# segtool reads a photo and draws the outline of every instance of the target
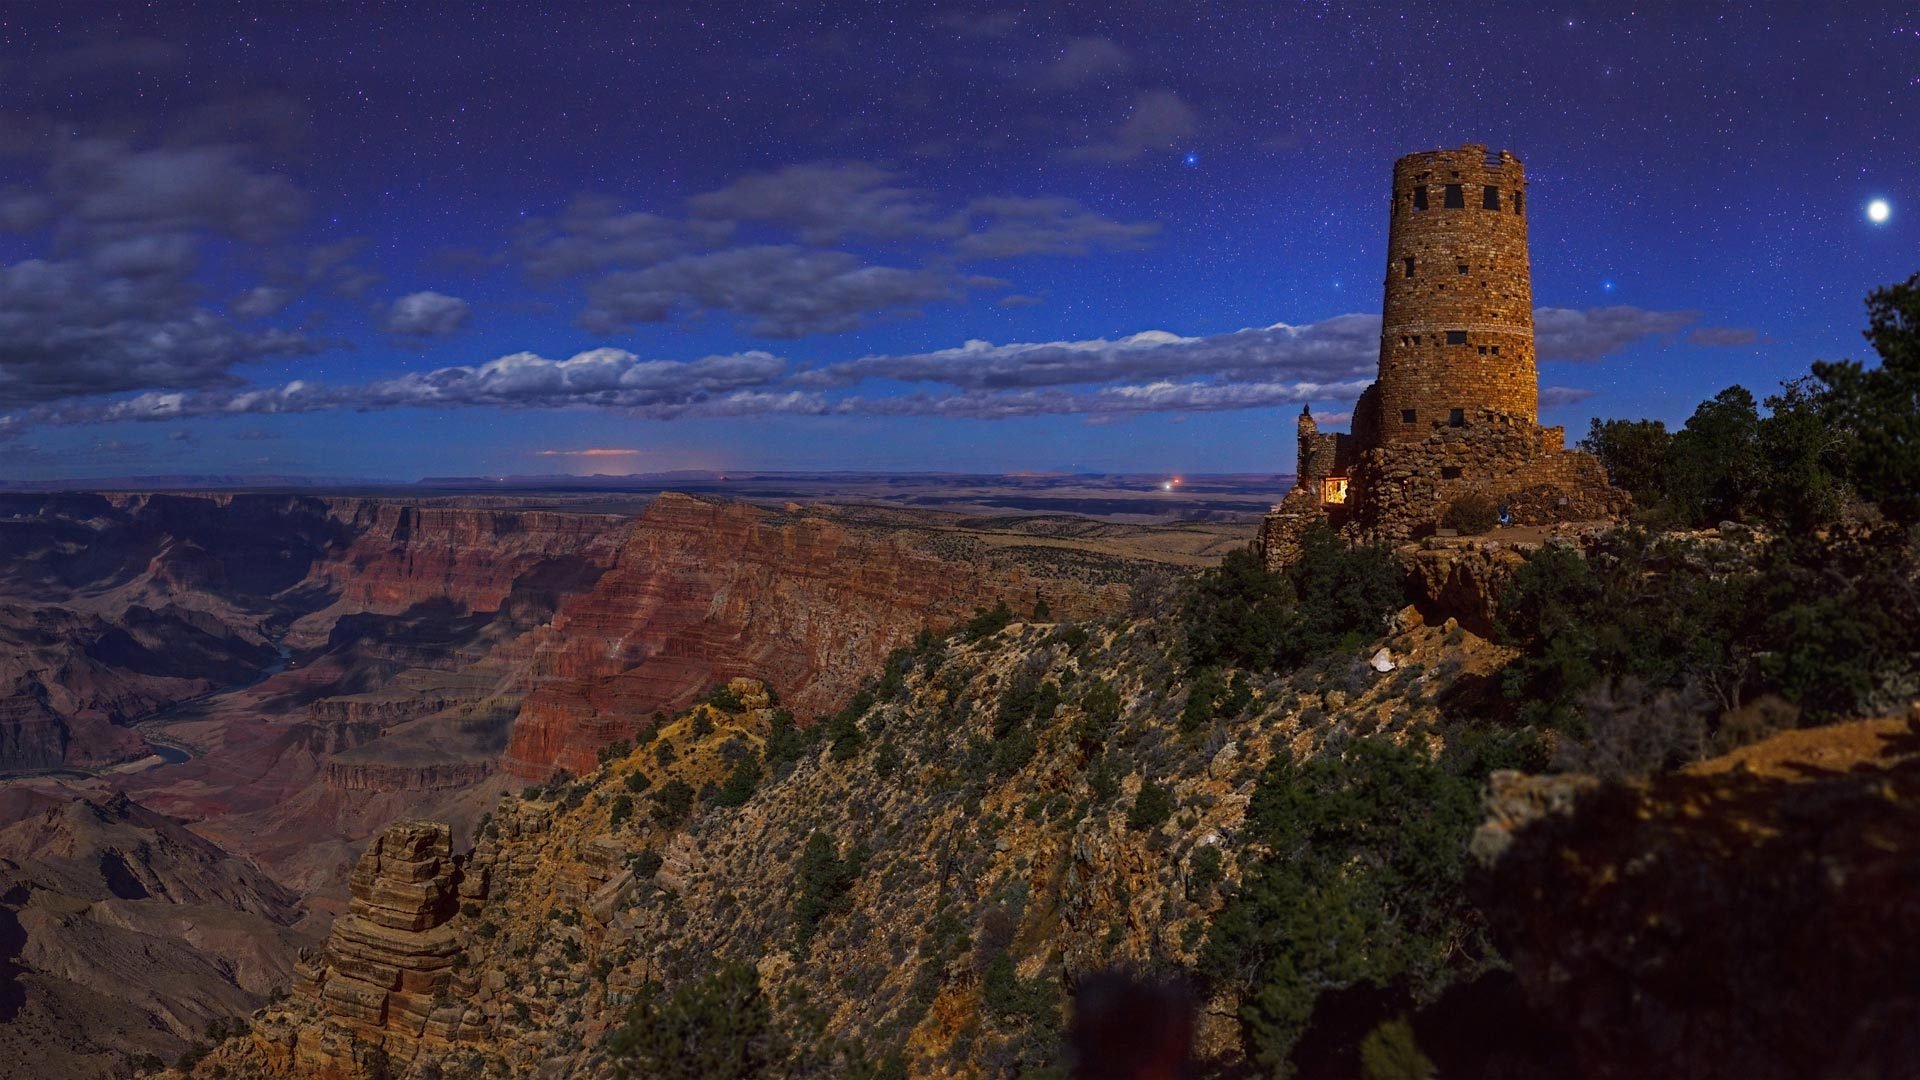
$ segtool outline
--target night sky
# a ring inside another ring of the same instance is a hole
[[[1861,357],[1864,293],[1920,270],[1920,17],[1910,4],[1799,4],[1707,14],[1601,10],[1252,4],[973,8],[782,5],[759,17],[606,3],[486,10],[355,4],[10,4],[0,28],[0,480],[166,473],[373,477],[619,473],[690,469],[1283,472],[1293,468],[1293,419],[1303,401],[1336,427],[1375,369],[1391,161],[1403,153],[1480,141],[1526,162],[1544,417],[1579,436],[1593,415],[1684,419],[1699,400],[1736,381],[1762,395],[1818,358]]]

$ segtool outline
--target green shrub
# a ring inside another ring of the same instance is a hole
[[[797,864],[793,908],[797,948],[804,948],[821,922],[829,915],[851,910],[850,890],[861,874],[869,854],[863,846],[857,846],[843,859],[839,852],[839,846],[829,832],[817,830],[810,835]]]
[[[607,1038],[606,1048],[618,1077],[642,1077],[666,1080],[716,1080],[774,1075],[786,1054],[785,1044],[752,965],[735,963],[664,995],[653,985],[643,989],[628,1009],[625,1023]]]
[[[707,698],[707,704],[715,709],[728,713],[736,714],[744,711],[744,705],[738,696],[726,685],[722,685],[713,690]]]
[[[1367,1034],[1359,1047],[1363,1080],[1430,1080],[1438,1073],[1435,1065],[1419,1048],[1412,1026],[1404,1015],[1380,1024]]]
[[[690,723],[690,737],[697,741],[704,739],[714,731],[714,725],[708,712],[704,709],[695,708]]]
[[[1186,888],[1186,894],[1190,900],[1199,900],[1207,896],[1223,878],[1223,855],[1217,846],[1207,844],[1199,847],[1192,853]]]
[[[655,791],[651,815],[657,824],[666,828],[675,828],[687,821],[691,815],[696,792],[685,781],[675,778]]]
[[[633,809],[633,798],[625,793],[617,796],[612,800],[609,823],[612,828],[617,828],[631,817]]]
[[[624,781],[624,785],[629,792],[636,794],[642,793],[650,787],[651,783],[650,777],[646,774],[636,771],[627,775]]]
[[[847,705],[837,712],[826,724],[826,735],[830,744],[830,755],[833,761],[846,761],[857,755],[864,744],[864,735],[860,726],[860,721],[874,705],[875,699],[871,691],[863,689],[854,695]]]
[[[764,776],[757,756],[750,755],[738,761],[715,797],[715,804],[724,807],[736,807],[746,804]]]
[[[1217,669],[1208,666],[1196,672],[1191,679],[1188,697],[1180,716],[1179,727],[1182,732],[1191,734],[1206,728],[1214,720],[1216,699],[1225,693],[1225,683]]]
[[[772,716],[770,732],[765,743],[764,754],[769,768],[777,768],[782,764],[798,760],[814,742],[819,729],[815,728],[812,732],[800,730],[790,710],[778,709]]]
[[[1300,555],[1284,574],[1269,572],[1250,551],[1229,552],[1219,567],[1198,576],[1188,590],[1181,611],[1191,668],[1234,666],[1258,670],[1292,666],[1330,651],[1351,635],[1369,639],[1384,629],[1386,616],[1403,604],[1404,572],[1384,545],[1349,546],[1327,523],[1314,523],[1302,536]]]
[[[1073,733],[1076,742],[1084,752],[1091,752],[1103,745],[1119,719],[1122,711],[1122,701],[1118,690],[1104,679],[1092,679],[1082,692],[1080,703],[1081,714],[1074,726]]]
[[[1174,797],[1166,787],[1150,782],[1143,782],[1128,813],[1127,824],[1130,829],[1138,831],[1155,829],[1170,819],[1176,808]]]
[[[1661,499],[1665,459],[1671,437],[1660,420],[1604,420],[1593,418],[1587,435],[1578,445],[1581,450],[1595,456],[1606,470],[1610,484],[1631,494],[1637,504],[1650,505]]]
[[[1366,983],[1406,987],[1420,1003],[1432,1001],[1456,978],[1471,977],[1495,962],[1477,915],[1462,895],[1468,837],[1482,819],[1478,777],[1453,772],[1412,750],[1375,739],[1350,742],[1343,753],[1298,763],[1283,753],[1268,763],[1249,807],[1246,835],[1258,857],[1240,856],[1241,881],[1216,919],[1200,956],[1200,970],[1216,984],[1233,984],[1241,990],[1243,1039],[1256,1063],[1268,1071],[1283,1070],[1323,991]]]
[[[990,609],[979,609],[964,627],[964,635],[968,641],[979,641],[992,636],[1004,629],[1013,622],[1013,613],[1002,598]]]
[[[1492,498],[1480,493],[1468,492],[1455,497],[1445,509],[1440,521],[1441,526],[1455,530],[1462,535],[1478,535],[1486,533],[1499,523],[1499,508]]]

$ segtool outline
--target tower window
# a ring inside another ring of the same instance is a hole
[[[1415,276],[1415,257],[1406,257],[1403,259],[1404,277],[1410,279]]]
[[[1467,343],[1467,333],[1463,330],[1450,330],[1445,332],[1445,340],[1447,345],[1463,345]]]
[[[1464,201],[1463,184],[1449,184],[1445,186],[1444,204],[1445,208],[1464,208]]]
[[[1513,200],[1514,210],[1516,215],[1523,215],[1523,205],[1524,193],[1516,190],[1513,194]]]
[[[1402,422],[1409,425],[1416,423],[1416,410],[1410,409],[1402,410]]]
[[[1457,274],[1465,276],[1469,271],[1469,266],[1465,263],[1459,263],[1457,266]]]
[[[1428,209],[1428,186],[1423,184],[1414,187],[1413,203],[1414,209],[1422,211]]]
[[[1463,472],[1462,468],[1458,466],[1443,466],[1441,472],[1441,478],[1447,480],[1458,479],[1462,476]]]
[[[1449,411],[1448,426],[1456,428],[1465,427],[1465,422],[1464,409],[1456,408]]]
[[[1484,345],[1477,346],[1478,355],[1487,355],[1488,347]]]
[[[1494,355],[1499,355],[1499,345],[1495,345],[1491,347],[1491,353]]]
[[[1483,187],[1483,209],[1498,211],[1500,207],[1499,189],[1495,186],[1489,185]]]
[[[1415,345],[1419,345],[1421,342],[1421,336],[1416,334],[1412,336],[1412,343]]]

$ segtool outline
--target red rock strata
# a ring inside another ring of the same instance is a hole
[[[497,611],[521,575],[553,559],[576,555],[588,565],[602,565],[618,546],[623,524],[618,516],[420,505],[367,499],[335,499],[328,502],[331,517],[347,526],[354,538],[314,565],[311,578],[336,582],[340,591],[336,603],[313,620],[327,626],[339,611],[400,612],[417,603],[452,598],[470,611]]]
[[[765,679],[802,718],[833,708],[922,627],[945,627],[1002,598],[1021,611],[1041,589],[1058,617],[1070,617],[1117,606],[1125,590],[1033,576],[1018,567],[994,564],[984,554],[942,555],[930,549],[928,531],[845,524],[818,516],[780,514],[742,503],[717,503],[666,493],[634,524],[613,566],[590,591],[567,600],[549,627],[539,630],[528,677],[530,692],[514,726],[503,766],[522,778],[543,780],[559,767],[579,775],[594,768],[597,748],[636,735],[657,710],[682,708],[709,687],[741,675]]]

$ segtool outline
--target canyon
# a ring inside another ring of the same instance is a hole
[[[1142,572],[1205,565],[1238,540],[1234,526],[960,514],[874,506],[762,506],[664,493],[624,513],[514,505],[504,498],[397,500],[359,496],[110,492],[0,495],[0,829],[49,828],[41,819],[129,816],[255,871],[276,891],[266,925],[194,942],[230,1016],[258,1005],[268,989],[292,985],[292,954],[352,907],[352,870],[368,842],[394,821],[423,817],[448,823],[450,844],[470,845],[475,823],[510,787],[593,770],[607,745],[630,742],[739,675],[759,677],[804,726],[839,706],[891,650],[999,604],[1085,618],[1119,610]],[[139,904],[142,931],[175,941],[201,900],[150,888],[132,901],[22,858],[4,907],[30,944],[15,957],[45,957],[130,920],[123,909]],[[183,1048],[207,1017],[166,1004],[158,974],[73,963],[55,966],[70,983],[160,1034],[135,1038],[125,1024],[55,1033],[42,984],[27,981],[25,1013],[77,1069],[109,1052],[165,1055]],[[85,829],[70,858],[108,867],[125,848]],[[43,920],[52,895],[82,916]]]

